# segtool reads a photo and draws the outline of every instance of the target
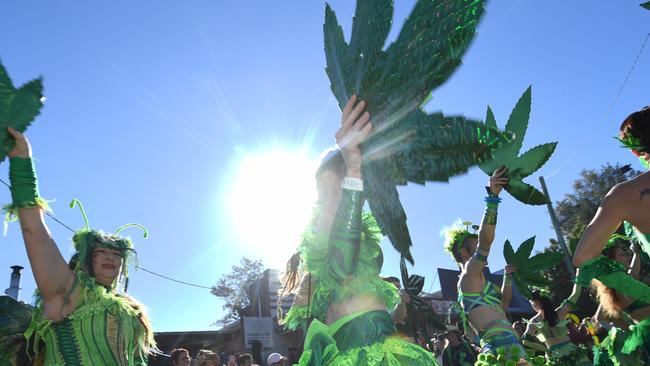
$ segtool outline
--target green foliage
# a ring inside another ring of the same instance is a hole
[[[645,8],[645,9],[650,10],[650,1],[646,2],[639,5]]]
[[[458,1],[418,0],[412,12],[405,22],[395,42],[383,49],[390,29],[393,12],[393,0],[357,0],[350,42],[346,42],[335,13],[328,5],[325,12],[324,37],[327,65],[326,70],[335,96],[341,109],[353,94],[366,101],[374,130],[363,146],[364,157],[363,164],[364,185],[370,207],[384,233],[403,257],[413,263],[410,251],[411,241],[406,222],[406,215],[401,205],[396,187],[411,182],[422,184],[431,181],[447,181],[451,176],[465,172],[476,163],[490,158],[493,150],[509,140],[508,136],[489,126],[460,116],[446,116],[440,112],[429,114],[421,110],[432,90],[444,83],[461,63],[461,58],[475,34],[475,28],[483,13],[484,0]]]
[[[523,179],[531,175],[542,167],[554,152],[557,142],[548,143],[537,146],[520,155],[519,152],[523,144],[528,125],[531,108],[531,87],[529,87],[520,98],[512,112],[506,125],[506,130],[514,135],[512,142],[504,146],[494,153],[494,159],[479,164],[480,168],[488,175],[492,175],[494,171],[503,166],[509,169],[507,175],[510,183],[504,189],[518,200],[526,204],[535,205],[547,204],[548,200],[544,194],[531,185],[524,183]],[[496,129],[498,124],[491,109],[488,105],[486,125]]]
[[[14,141],[7,132],[7,127],[12,127],[20,132],[24,132],[30,124],[39,113],[43,105],[42,84],[42,79],[38,78],[31,81],[16,89],[13,84],[4,66],[0,62],[0,141],[2,144],[2,149],[0,149],[0,163],[6,158],[6,154],[14,148]]]
[[[511,243],[507,239],[504,245],[504,257],[508,265],[517,265],[517,271],[513,273],[513,280],[521,294],[527,298],[530,298],[531,292],[531,288],[536,288],[544,290],[548,290],[551,284],[549,280],[542,275],[542,271],[559,263],[562,259],[562,254],[556,253],[538,253],[531,257],[535,241],[535,237],[533,236],[522,243],[516,251],[513,250]]]
[[[232,322],[240,319],[242,310],[252,303],[249,294],[251,283],[263,277],[263,266],[261,260],[252,260],[242,256],[240,261],[240,265],[233,265],[230,273],[223,275],[212,288],[211,293],[215,296],[224,299],[223,309],[227,310],[227,314],[221,319],[217,320],[216,324],[223,326],[230,324]]]

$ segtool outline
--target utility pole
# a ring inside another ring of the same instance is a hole
[[[570,274],[575,278],[575,270],[572,264],[571,257],[569,252],[563,235],[552,204],[543,176],[540,176],[539,179],[544,195],[548,198],[547,206],[551,221],[556,233],[557,239],[561,249],[564,254],[564,262]]]

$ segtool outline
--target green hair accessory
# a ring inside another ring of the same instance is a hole
[[[113,285],[113,289],[120,287],[126,291],[128,280],[128,264],[136,264],[137,260],[137,254],[133,247],[133,243],[130,238],[117,236],[120,232],[129,227],[137,227],[142,229],[144,238],[148,238],[148,230],[143,225],[135,223],[129,223],[121,226],[116,230],[114,234],[107,234],[101,231],[91,229],[88,218],[81,202],[77,199],[73,199],[69,206],[71,208],[78,207],[84,219],[85,224],[83,228],[75,232],[73,236],[73,242],[75,250],[78,256],[78,260],[74,271],[85,269],[92,275],[92,252],[97,247],[104,247],[120,251],[122,255],[122,264],[121,271]]]
[[[442,233],[444,235],[445,239],[444,247],[446,252],[454,256],[454,254],[458,249],[461,244],[469,237],[476,237],[476,232],[477,226],[468,221],[461,222],[461,220],[458,220],[450,227],[443,228]],[[470,227],[474,229],[474,233],[469,231]]]
[[[621,244],[621,241],[625,241],[630,242],[633,240],[629,236],[616,233],[611,236],[609,240],[606,244],[604,248],[604,250],[606,250],[614,247],[619,244]]]
[[[636,137],[629,133],[625,133],[625,137],[617,136],[612,137],[621,143],[620,147],[630,149],[635,151],[640,152],[648,151],[648,148],[642,143],[640,139]]]

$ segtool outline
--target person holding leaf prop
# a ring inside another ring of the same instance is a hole
[[[298,296],[283,322],[290,328],[297,327],[313,318],[308,328],[299,365],[321,366],[346,365],[354,366],[405,365],[421,366],[438,365],[432,355],[425,349],[398,337],[388,309],[392,309],[399,299],[396,287],[379,277],[383,261],[383,254],[379,245],[380,231],[373,217],[362,213],[364,198],[361,164],[361,144],[371,131],[370,115],[365,111],[365,103],[352,96],[342,112],[341,126],[336,135],[338,148],[325,156],[316,174],[318,196],[312,223],[305,233],[297,254],[289,261],[285,275],[285,285],[281,293],[292,291],[300,278]],[[300,271],[304,272],[303,276],[297,275]]]
[[[78,201],[74,200],[70,205],[79,204],[87,226],[74,233],[73,240],[77,259],[74,269],[70,268],[62,256],[44,221],[44,212],[48,209],[47,204],[40,196],[29,142],[25,136],[10,127],[8,131],[15,141],[15,145],[8,155],[10,159],[9,173],[11,185],[12,204],[5,207],[8,219],[19,218],[25,244],[38,289],[38,298],[30,326],[25,333],[26,338],[34,337],[34,352],[44,360],[44,365],[115,365],[124,366],[147,365],[148,355],[156,349],[151,324],[141,304],[131,297],[119,292],[126,289],[128,276],[126,265],[135,255],[131,239],[117,236],[122,229],[136,225],[146,231],[140,224],[125,224],[112,235],[90,229],[86,216]],[[45,344],[45,352],[38,354],[41,342]]]
[[[467,323],[480,338],[481,352],[478,358],[477,365],[526,365],[525,352],[509,321],[503,308],[501,294],[495,286],[485,278],[483,271],[486,265],[491,246],[494,240],[497,221],[498,207],[501,200],[498,195],[508,183],[508,178],[504,177],[508,170],[505,166],[495,170],[490,179],[487,189],[488,195],[485,200],[487,205],[478,234],[471,234],[466,230],[447,230],[445,248],[452,254],[461,268],[461,273],[458,283],[459,302],[462,309],[460,315],[467,330]],[[507,275],[505,283],[509,283]]]

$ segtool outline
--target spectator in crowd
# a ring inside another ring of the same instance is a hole
[[[288,352],[286,357],[288,366],[289,365],[294,365],[294,364],[298,363],[300,357],[301,351],[300,353],[299,347],[293,346],[289,346],[288,348]]]
[[[212,351],[208,350],[204,350],[202,349],[196,354],[195,359],[195,366],[222,366],[220,358],[218,354]]]
[[[240,354],[237,358],[236,363],[237,361],[237,366],[253,366],[253,362],[252,355],[250,354]]]
[[[171,365],[174,366],[190,366],[191,358],[188,351],[186,349],[182,348],[176,348],[170,353],[171,359]]]
[[[286,365],[286,361],[287,359],[285,357],[278,353],[272,353],[268,356],[267,361],[267,366],[284,366]]]
[[[477,352],[468,342],[463,342],[460,332],[457,330],[451,330],[446,335],[447,342],[442,354],[442,366],[472,366],[476,362]]]

